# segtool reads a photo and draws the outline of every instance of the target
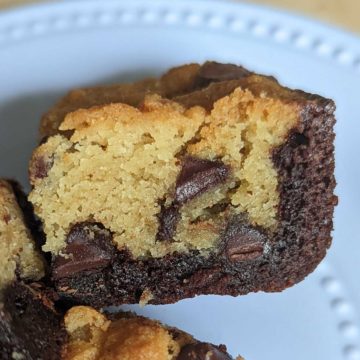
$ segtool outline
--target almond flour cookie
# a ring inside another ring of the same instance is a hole
[[[324,256],[331,242],[332,218],[337,199],[334,195],[334,103],[319,96],[283,88],[272,78],[254,74],[234,65],[207,63],[202,66],[194,64],[171,70],[155,84],[154,94],[145,94],[148,90],[137,90],[136,107],[123,103],[103,104],[120,96],[113,88],[87,89],[81,91],[83,109],[67,113],[77,107],[77,100],[71,95],[49,112],[54,134],[35,150],[30,166],[30,174],[33,187],[30,197],[37,215],[42,219],[47,238],[43,249],[52,253],[52,274],[58,293],[67,300],[97,307],[127,303],[142,303],[165,304],[202,294],[238,295],[259,291],[280,291],[300,281],[315,268]],[[130,103],[125,93],[122,101]]]
[[[0,294],[2,289],[16,279],[17,277],[23,280],[38,280],[44,276],[44,263],[42,258],[36,250],[36,246],[32,236],[31,230],[27,227],[33,223],[31,211],[24,195],[21,191],[19,186],[14,182],[0,179],[0,275]]]
[[[63,324],[63,313],[55,308],[54,302],[58,299],[57,295],[50,289],[39,283],[25,283],[17,280],[3,288],[3,302],[0,302],[0,360],[62,360],[63,347],[68,337]]]

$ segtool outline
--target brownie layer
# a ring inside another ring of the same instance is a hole
[[[67,337],[65,330],[62,325],[62,315],[55,310],[53,301],[57,298],[53,291],[45,288],[39,284],[26,285],[22,283],[17,282],[5,289],[4,299],[4,303],[0,305],[0,360],[7,360],[21,359],[32,360],[54,360],[61,359],[62,353],[62,347],[66,341]]]

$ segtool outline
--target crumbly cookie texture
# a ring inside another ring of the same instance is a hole
[[[59,129],[74,131],[70,139],[60,135],[52,137],[35,151],[31,165],[31,180],[34,187],[30,197],[38,215],[43,219],[47,238],[45,250],[58,254],[66,245],[65,240],[73,223],[90,221],[100,223],[113,234],[113,240],[119,249],[128,249],[135,257],[146,256],[160,257],[169,253],[182,252],[192,249],[203,251],[211,250],[224,226],[224,218],[229,214],[247,213],[252,223],[270,229],[276,225],[276,212],[279,199],[277,174],[270,157],[271,150],[283,142],[288,132],[298,121],[298,109],[296,104],[284,104],[280,101],[263,96],[257,98],[250,92],[239,88],[229,95],[217,101],[209,115],[201,106],[186,109],[177,103],[165,100],[156,95],[146,97],[141,110],[121,103],[77,111],[68,115]],[[189,199],[176,195],[175,186],[188,158],[222,164],[223,170],[214,175],[219,179],[211,190],[196,194]],[[171,242],[157,240],[160,210],[175,202],[183,202],[178,214],[179,221]],[[225,209],[212,215],[211,210],[222,205]],[[48,169],[45,177],[39,169],[45,163]]]
[[[168,328],[156,321],[132,315],[124,314],[120,317],[110,320],[104,315],[90,307],[78,306],[70,309],[65,316],[65,327],[69,336],[68,343],[65,348],[64,360],[192,360],[231,360],[232,358],[227,354],[225,346],[216,346],[206,343],[200,343],[189,335],[176,329]],[[241,360],[241,356],[236,359]]]
[[[42,258],[36,250],[34,242],[30,231],[27,227],[24,221],[24,215],[22,210],[19,205],[14,189],[15,184],[5,180],[0,179],[0,273],[0,291],[14,280],[17,272],[21,279],[28,280],[39,280],[44,274],[44,264]]]

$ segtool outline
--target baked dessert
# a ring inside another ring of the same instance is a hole
[[[14,281],[17,277],[24,280],[38,280],[44,276],[44,263],[42,258],[36,250],[37,245],[33,239],[32,232],[36,231],[35,221],[33,218],[31,206],[27,201],[18,184],[12,181],[0,179],[0,257],[1,261],[0,282],[0,294],[2,289],[7,285]]]
[[[75,306],[66,311],[57,302],[57,296],[52,290],[38,283],[26,284],[19,282],[15,282],[5,288],[5,299],[0,308],[0,360],[7,360],[105,360],[230,360],[234,359],[228,354],[225,345],[216,346],[212,344],[198,341],[188,334],[174,328],[167,327],[156,321],[134,315],[129,313],[109,314],[105,315],[90,307],[82,306]],[[236,359],[241,360],[241,356]]]
[[[189,335],[176,329],[166,327],[155,321],[125,313],[104,315],[89,307],[80,306],[67,309],[66,304],[60,302],[58,296],[44,278],[44,261],[37,249],[31,233],[36,233],[37,225],[31,214],[30,207],[16,182],[0,180],[0,247],[1,252],[0,272],[1,276],[0,291],[0,360],[124,360],[128,359],[135,360],[188,360],[195,359],[232,360],[231,356],[227,353],[224,345],[217,346],[198,341]]]
[[[45,289],[40,283],[34,283],[45,276],[45,261],[37,248],[41,239],[37,223],[33,216],[32,207],[16,182],[0,179],[0,312],[0,359],[5,360],[60,359],[60,346],[57,341],[64,336],[58,324],[60,316],[52,305],[52,299],[56,298],[55,293],[49,289]]]
[[[229,360],[233,358],[227,353],[225,345],[216,346],[212,344],[197,341],[192,336],[177,329],[167,327],[156,321],[126,313],[114,315],[105,315],[90,307],[82,306],[77,306],[70,309],[65,316],[65,325],[69,338],[64,354],[63,360],[191,360]],[[241,360],[241,356],[236,359]]]
[[[86,109],[95,106],[104,105],[112,103],[124,103],[133,106],[138,106],[148,94],[157,94],[165,98],[173,99],[187,106],[196,105],[202,105],[211,109],[213,101],[227,94],[240,84],[234,82],[226,83],[227,80],[238,80],[242,79],[242,84],[246,83],[246,78],[251,75],[255,75],[243,67],[230,64],[222,64],[214,62],[207,62],[203,65],[195,64],[189,64],[177,67],[171,69],[158,79],[156,78],[149,78],[136,82],[130,83],[100,86],[76,89],[72,90],[65,96],[42,117],[40,127],[40,136],[44,138],[58,133],[60,124],[68,113],[72,112],[81,108]],[[196,93],[190,94],[195,91],[207,87],[210,83],[222,82],[211,88],[211,91],[207,91],[208,97],[204,96],[200,96]],[[191,95],[183,98],[182,95]]]
[[[202,294],[218,294],[237,295],[260,291],[280,291],[298,282],[313,270],[324,256],[331,242],[332,218],[337,199],[334,195],[334,102],[319,96],[283,88],[272,78],[254,74],[234,65],[207,63],[202,66],[194,64],[174,69],[154,84],[158,90],[146,95],[137,107],[122,103],[101,105],[68,113],[62,122],[65,108],[73,109],[78,101],[71,95],[49,112],[55,133],[34,151],[30,166],[30,177],[33,188],[30,197],[37,215],[42,219],[47,239],[43,249],[52,253],[52,274],[58,293],[67,300],[96,307],[127,303],[165,304]],[[105,90],[83,90],[82,106],[106,102]]]
[[[39,283],[26,283],[16,280],[2,288],[3,300],[0,304],[0,360],[60,360],[62,357],[63,347],[67,340],[68,336],[63,324],[63,313],[55,308],[54,302],[58,299],[55,293],[50,289]]]

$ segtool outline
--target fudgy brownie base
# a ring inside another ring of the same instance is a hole
[[[62,254],[68,256],[54,257],[53,276],[59,294],[71,302],[88,304],[97,307],[126,303],[142,303],[163,304],[202,294],[218,294],[237,295],[260,291],[280,291],[300,281],[315,268],[324,256],[331,243],[332,217],[337,200],[333,193],[335,185],[334,172],[334,103],[322,97],[282,88],[274,79],[257,75],[231,65],[208,63],[203,66],[193,65],[170,71],[166,76],[175,79],[181,74],[187,74],[178,87],[174,85],[168,90],[163,79],[156,85],[158,94],[166,95],[187,108],[198,104],[210,111],[214,102],[230,94],[239,87],[259,98],[279,99],[283,104],[294,103],[299,109],[299,119],[288,133],[284,142],[271,150],[270,158],[277,173],[279,201],[276,211],[276,226],[272,229],[254,225],[249,221],[248,214],[244,213],[230,220],[221,233],[215,250],[206,256],[199,250],[168,254],[162,257],[135,257],[127,250],[119,250],[113,243],[113,234],[100,223],[87,221],[74,224],[66,239],[67,245]],[[206,181],[215,182],[227,175],[226,166],[210,164],[192,167],[194,172],[188,179],[185,197],[208,186]],[[178,220],[176,208],[168,207],[166,212],[160,214],[157,241],[168,241]],[[106,97],[101,97],[102,90],[85,89],[83,94],[92,93],[98,103],[106,103]],[[61,114],[55,110],[52,124],[58,123],[64,114],[64,106]],[[36,173],[36,158],[33,167],[34,182],[48,174]],[[70,107],[77,104],[69,99],[64,102]],[[84,107],[89,107],[92,100],[87,102],[84,94]],[[138,96],[139,103],[144,95]]]
[[[0,360],[7,360],[21,359],[32,360],[57,360],[62,358],[62,347],[66,343],[67,335],[65,329],[62,324],[62,319],[63,315],[56,310],[53,302],[57,297],[53,291],[45,288],[40,283],[35,283],[27,285],[20,282],[16,282],[4,289],[4,302],[0,304]]]

